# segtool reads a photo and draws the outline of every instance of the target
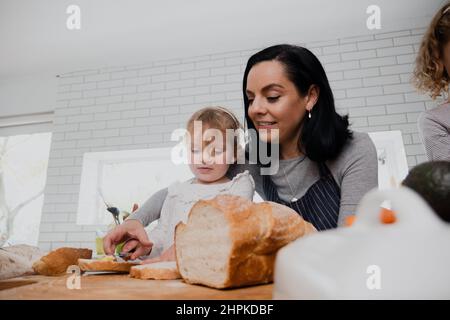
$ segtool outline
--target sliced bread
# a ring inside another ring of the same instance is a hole
[[[175,261],[163,261],[161,262],[157,262],[149,264],[144,264],[132,267],[130,271],[130,276],[134,278],[143,279],[168,280],[178,279],[182,277],[178,271],[177,266]]]
[[[87,259],[78,259],[78,265],[82,271],[102,271],[117,272],[121,272],[128,273],[132,267],[139,264],[139,262],[122,261],[124,262],[107,260]]]

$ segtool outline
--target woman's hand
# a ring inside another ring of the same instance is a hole
[[[115,253],[116,245],[122,242],[126,241],[125,245],[123,246],[122,253],[126,253],[134,250],[130,258],[134,260],[144,255],[148,255],[153,245],[149,240],[146,232],[142,224],[137,220],[127,220],[120,225],[116,227],[103,238],[103,242],[104,252],[108,255],[112,255]]]
[[[164,261],[175,261],[176,259],[175,252],[175,248],[173,244],[172,246],[163,252],[159,257],[148,259],[142,261],[141,264],[147,264]]]

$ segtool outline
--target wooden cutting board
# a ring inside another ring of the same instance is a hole
[[[56,299],[90,299],[134,299],[158,299],[165,300],[178,299],[182,300],[197,299],[214,300],[212,299],[263,300],[272,299],[272,284],[262,285],[236,289],[224,290],[219,290],[197,285],[189,285],[180,280],[143,280],[130,278],[128,274],[99,274],[95,275],[81,275],[81,289],[67,289],[66,282],[69,276],[51,277],[34,275],[0,281],[0,300],[13,299],[43,299],[47,300]]]

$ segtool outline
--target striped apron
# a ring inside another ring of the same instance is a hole
[[[319,163],[320,179],[311,186],[302,198],[294,202],[286,202],[280,199],[275,185],[269,175],[263,175],[263,189],[268,201],[276,202],[287,206],[293,209],[307,221],[314,225],[315,228],[320,231],[337,227],[340,205],[340,187],[335,181],[328,167],[323,163]]]

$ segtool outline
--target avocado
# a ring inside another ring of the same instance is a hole
[[[436,213],[441,218],[446,222],[450,222],[450,161],[430,161],[418,165],[412,169],[402,183],[405,186],[410,188],[419,194],[430,206]]]

